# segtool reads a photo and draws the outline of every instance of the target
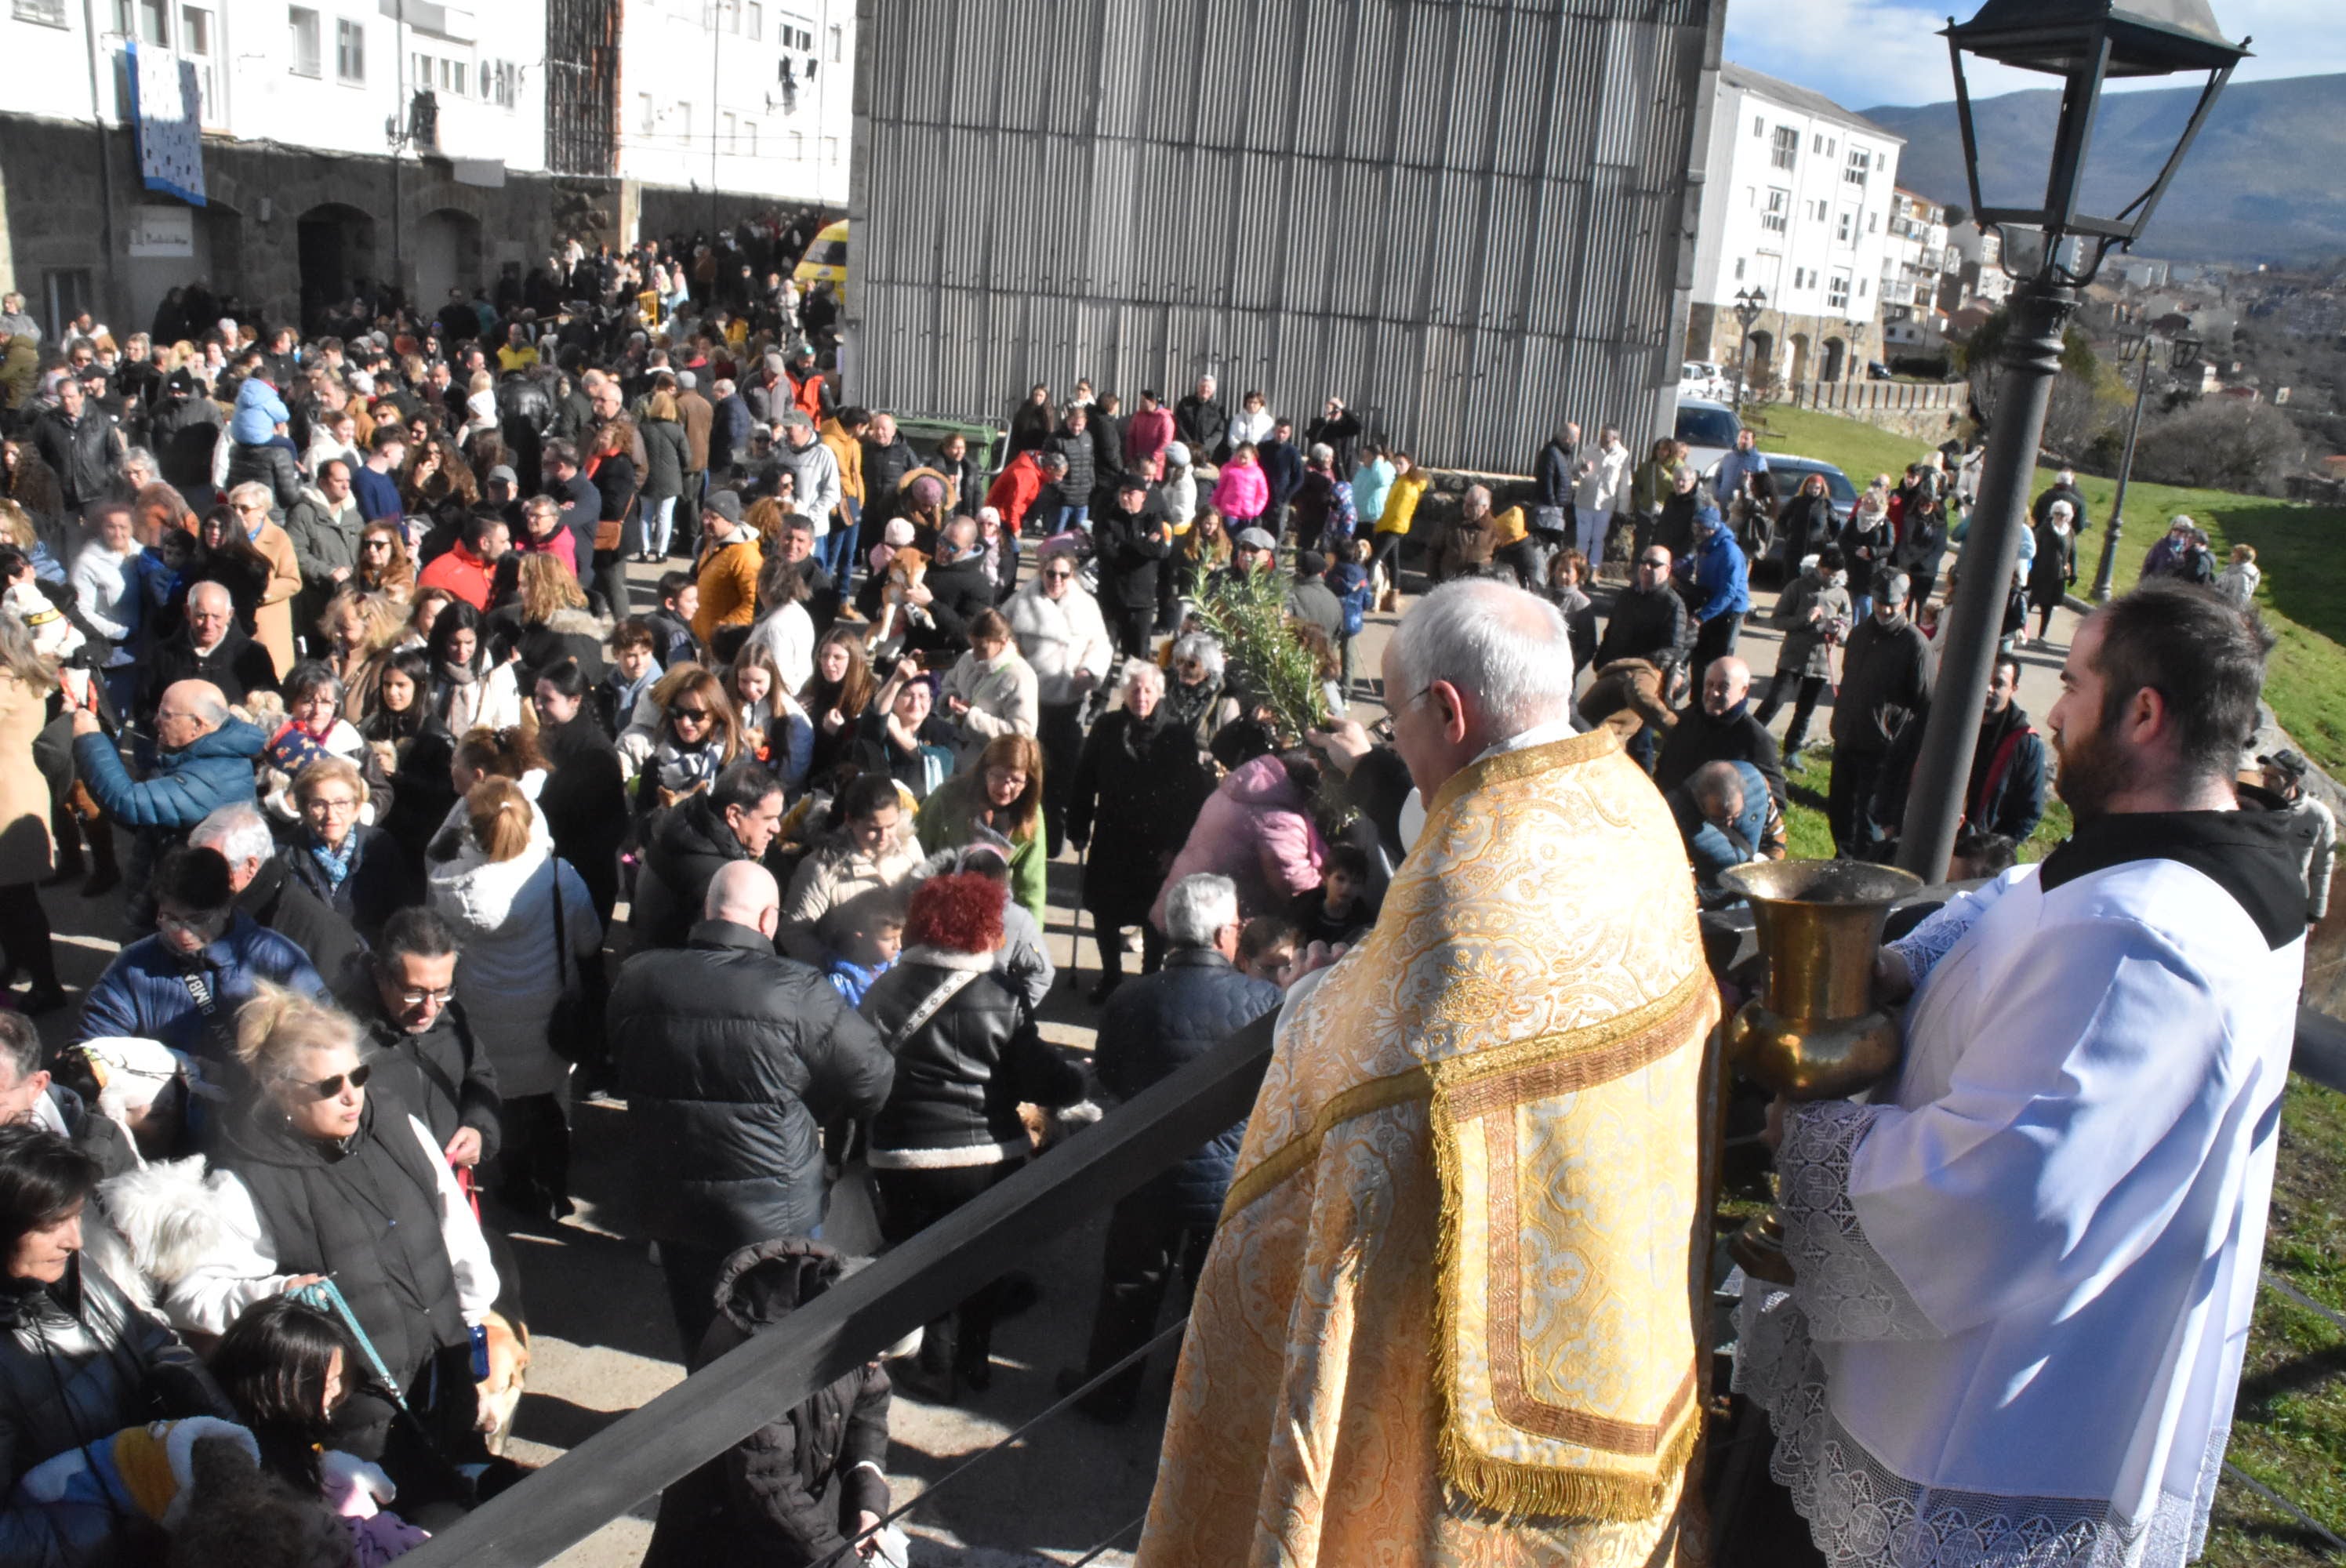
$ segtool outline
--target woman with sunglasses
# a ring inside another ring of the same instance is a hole
[[[413,596],[415,585],[415,569],[398,524],[388,520],[371,523],[362,531],[354,572],[356,581],[366,592],[386,594],[403,602]]]
[[[291,992],[266,986],[237,1013],[237,1055],[248,1076],[244,1095],[226,1119],[213,1163],[225,1176],[209,1197],[218,1240],[170,1291],[164,1307],[178,1327],[223,1335],[251,1305],[331,1278],[439,1452],[455,1462],[484,1457],[474,1431],[477,1399],[470,1368],[473,1328],[481,1324],[497,1292],[497,1275],[480,1227],[429,1128],[393,1102],[371,1099],[359,1026],[340,1010]],[[383,1462],[408,1505],[431,1500],[444,1473],[404,1423],[394,1423]]]
[[[740,725],[732,702],[717,675],[698,666],[687,665],[672,669],[654,689],[653,697],[662,718],[637,781],[637,810],[640,816],[667,809],[707,789],[719,773],[741,754]]]

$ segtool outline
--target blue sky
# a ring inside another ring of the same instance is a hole
[[[1824,93],[1852,111],[1883,104],[1919,104],[1950,100],[1953,91],[1944,40],[1937,36],[1951,13],[1961,20],[1976,9],[1975,0],[1728,0],[1727,58]],[[2346,72],[2346,27],[2341,27],[2341,0],[2210,0],[2218,23],[2231,36],[2253,36],[2253,56],[2236,74],[2236,80]],[[1975,96],[2048,85],[2048,78],[1994,68],[1972,76]]]

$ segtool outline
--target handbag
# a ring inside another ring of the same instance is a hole
[[[580,1066],[600,1066],[608,1060],[605,1024],[606,985],[599,956],[593,962],[579,961],[575,982],[567,945],[560,872],[565,863],[557,857],[551,862],[554,869],[553,904],[555,941],[560,992],[546,1023],[548,1047],[564,1059]]]

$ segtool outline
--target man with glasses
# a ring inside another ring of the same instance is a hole
[[[215,849],[179,845],[164,855],[155,875],[156,933],[125,947],[87,993],[76,1039],[124,1036],[152,1039],[209,1063],[216,1078],[233,1073],[236,1014],[262,981],[322,997],[325,985],[308,958],[290,939],[264,928],[237,905],[227,862]]]
[[[337,1001],[365,1030],[364,1059],[373,1074],[372,1091],[392,1100],[425,1125],[451,1165],[462,1168],[475,1166],[497,1154],[502,1104],[491,1055],[475,1039],[453,993],[459,945],[454,932],[439,915],[423,908],[403,910],[387,922],[368,962],[343,974]]]
[[[1638,725],[1633,730],[1625,718],[1613,727],[1629,732],[1628,747],[1633,757],[1650,771],[1660,737],[1671,725],[1670,708],[1694,636],[1687,605],[1670,585],[1672,558],[1667,548],[1650,544],[1638,556],[1634,580],[1617,598],[1611,617],[1594,654],[1596,679],[1579,704],[1583,718],[1594,724],[1617,716],[1634,716]]]

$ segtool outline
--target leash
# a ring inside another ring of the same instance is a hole
[[[291,1293],[297,1300],[339,1319],[352,1338],[377,1378],[401,1412],[413,1416],[403,1393],[336,1284],[329,1278],[301,1288]]]

